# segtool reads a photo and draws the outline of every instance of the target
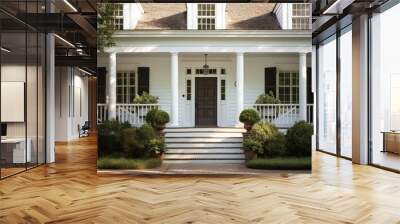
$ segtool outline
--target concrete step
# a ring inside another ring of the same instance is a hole
[[[168,148],[166,149],[181,148],[222,148],[242,148],[242,145],[244,144],[237,142],[239,143],[167,143],[166,147]]]
[[[204,159],[206,160],[163,160],[163,163],[166,164],[241,164],[245,163],[245,160],[240,159],[234,160],[208,160]]]
[[[212,142],[216,143],[220,142],[231,143],[237,142],[241,143],[243,141],[242,137],[228,137],[210,138],[192,138],[186,137],[188,138],[176,137],[168,137],[165,139],[166,143],[201,143]]]
[[[166,154],[164,158],[165,160],[172,159],[176,159],[174,160],[181,159],[188,159],[192,160],[201,159],[244,159],[244,154]]]
[[[224,138],[222,137],[228,138],[235,137],[239,138],[243,136],[241,132],[230,133],[226,132],[167,132],[165,136],[167,138],[174,137],[178,137],[183,138],[181,137],[200,138]]]
[[[167,154],[242,154],[243,152],[243,150],[239,148],[209,148],[201,149],[203,148],[195,149],[187,148],[183,148],[181,149],[168,149],[166,153]]]
[[[212,132],[216,132],[235,133],[241,133],[245,132],[245,129],[241,128],[168,128],[164,130],[168,133],[176,132],[174,133],[191,132],[206,132],[208,133]]]

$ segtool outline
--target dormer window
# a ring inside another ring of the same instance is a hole
[[[203,3],[202,4],[198,4],[197,11],[197,20],[198,30],[215,30],[216,24],[216,9],[215,4],[206,3],[208,4]]]
[[[292,29],[300,30],[304,30],[311,29],[311,4],[305,3],[293,3],[292,6]]]
[[[124,19],[123,16],[123,4],[116,4],[114,8],[114,19],[113,23],[115,31],[116,30],[123,30]]]

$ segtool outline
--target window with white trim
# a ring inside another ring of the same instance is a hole
[[[199,3],[197,6],[197,26],[198,30],[215,30],[216,24],[216,5],[212,3]]]
[[[133,103],[133,99],[135,98],[137,92],[136,83],[136,75],[134,71],[130,71],[132,72],[117,72],[117,86],[116,84],[117,92],[117,103],[124,104],[128,104]]]
[[[123,25],[124,21],[123,16],[123,4],[115,4],[114,13],[114,19],[113,23],[115,31],[116,30],[123,30]]]
[[[294,72],[280,71],[278,75],[278,77],[277,94],[280,101],[285,104],[298,104],[299,102],[299,74],[298,72]]]
[[[301,30],[306,30],[311,29],[311,4],[305,3],[293,3],[292,6],[292,29]]]

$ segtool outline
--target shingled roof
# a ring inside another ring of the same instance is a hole
[[[273,11],[275,4],[267,3],[227,3],[225,11],[226,21],[226,29],[237,30],[274,30],[281,29],[280,25]],[[136,29],[139,30],[183,30],[187,29],[186,16],[186,3],[141,3],[144,13],[138,22]]]

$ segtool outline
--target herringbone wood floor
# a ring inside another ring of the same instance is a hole
[[[0,223],[153,223],[214,223],[358,223],[400,223],[400,175],[371,167],[353,165],[348,161],[320,153],[315,153],[313,157],[313,174],[272,174],[265,177],[176,177],[172,178],[160,177],[96,176],[96,143],[94,138],[87,138],[79,142],[57,146],[57,162],[51,165],[43,166],[19,175],[0,181]]]

